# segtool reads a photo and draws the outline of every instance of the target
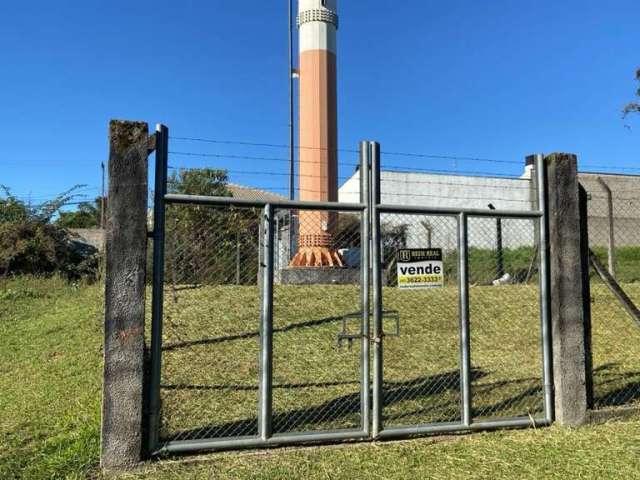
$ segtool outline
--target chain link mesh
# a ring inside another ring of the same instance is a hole
[[[458,275],[458,220],[454,217],[394,214],[383,216],[381,220],[384,276],[383,303],[385,311],[397,312],[400,323],[399,337],[384,336],[384,426],[405,426],[417,424],[460,421],[460,337]],[[538,253],[535,242],[537,221],[487,218],[470,218],[469,223],[469,279],[473,416],[477,420],[499,417],[524,416],[539,417],[543,411],[542,364],[540,345],[540,319],[538,275]],[[420,290],[399,290],[395,284],[396,272],[395,257],[398,248],[442,248],[445,273],[445,287]],[[499,249],[498,236],[503,244]]]
[[[600,263],[612,276],[636,307],[640,306],[640,190],[636,177],[620,175],[594,175],[582,174],[581,183],[588,192],[588,227],[590,248]],[[594,402],[595,409],[640,405],[640,327],[592,266],[590,273]],[[609,247],[611,222],[613,226],[613,249],[611,258]],[[611,211],[605,186],[611,190]]]
[[[256,209],[220,208],[192,205],[168,205],[166,215],[165,272],[161,395],[161,439],[177,440],[257,435],[257,413],[258,409],[260,296],[258,283],[261,211]]]
[[[535,418],[542,416],[543,410],[542,359],[540,339],[541,331],[538,265],[538,220],[482,218],[470,218],[468,223],[469,239],[469,295],[472,377],[472,400],[474,420],[486,420],[496,417],[529,416]]]
[[[361,386],[361,276],[360,260],[361,248],[361,214],[342,212],[299,211],[279,210],[276,215],[277,220],[275,258],[273,361],[273,429],[275,433],[316,431],[359,428],[361,424],[360,398]],[[309,246],[309,238],[319,238],[323,232],[324,250]],[[309,255],[304,257],[309,266],[293,266],[293,258],[301,259],[300,254],[305,248]],[[301,241],[299,235],[306,235],[305,241]],[[329,265],[339,261],[343,266]],[[289,236],[291,224],[294,235]]]
[[[383,266],[383,322],[384,344],[383,377],[383,426],[387,427],[460,420],[459,327],[458,313],[457,218],[419,215],[386,214],[381,216],[381,235]],[[444,288],[400,290],[397,285],[397,250],[404,248],[433,248],[443,248],[444,276]],[[397,314],[399,323],[399,336],[389,335],[389,318],[393,314]]]

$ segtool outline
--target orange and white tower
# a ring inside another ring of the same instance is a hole
[[[297,21],[299,32],[299,90],[300,94],[299,107],[299,194],[301,200],[314,201],[337,201],[338,182],[337,157],[337,113],[336,36],[338,25],[337,0],[300,0]],[[291,262],[292,267],[342,267],[343,263],[333,244],[333,234],[337,221],[337,214],[317,211],[299,211],[299,224],[298,251]]]

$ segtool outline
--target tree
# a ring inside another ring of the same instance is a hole
[[[28,274],[35,275],[47,275],[58,273],[70,279],[77,279],[83,277],[94,278],[97,268],[97,258],[95,249],[77,244],[70,239],[66,231],[53,224],[41,222],[30,221],[17,223],[6,223],[0,224],[0,276]]]
[[[630,114],[633,113],[640,113],[640,103],[636,102],[631,102],[625,106],[623,110],[623,116],[625,117]],[[636,80],[640,82],[640,70],[639,68],[636,72]],[[640,87],[636,92],[636,96],[640,98]]]
[[[77,210],[66,212],[60,212],[59,217],[55,223],[59,226],[65,228],[95,228],[100,226],[101,218],[101,213],[103,198],[98,196],[93,202],[83,202],[79,204]],[[106,199],[104,199],[105,203],[106,206]]]
[[[168,205],[166,212],[167,241],[166,258],[168,273],[167,280],[175,284],[255,284],[257,279],[258,266],[258,244],[260,215],[256,209],[244,209],[195,205]],[[180,170],[172,174],[168,182],[168,191],[172,193],[228,197],[233,196],[227,187],[228,177],[226,171],[222,170],[205,168],[199,169]]]

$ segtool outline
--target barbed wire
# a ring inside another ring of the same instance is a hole
[[[381,151],[381,155],[405,157],[418,158],[423,158],[444,160],[469,161],[487,163],[512,164],[517,165],[523,165],[523,162],[519,161],[504,160],[478,157],[473,157],[449,155],[430,154],[407,152],[399,152]]]
[[[268,193],[281,191],[284,192],[288,192],[288,187],[255,186],[243,185],[231,183],[224,185],[228,188],[238,187],[244,189],[252,191],[259,191]],[[324,191],[307,189],[300,189],[296,188],[296,193],[304,192],[305,193],[325,194],[328,192]],[[358,194],[361,192],[357,191],[343,191],[341,189],[338,193],[343,195]]]
[[[614,170],[631,171],[640,171],[640,167],[626,167],[598,165],[585,164],[578,166],[585,168],[598,168]],[[580,174],[605,175],[625,175],[623,174],[619,174],[608,172],[598,171],[578,170]]]
[[[487,176],[505,178],[521,179],[514,175],[496,172],[461,170],[434,169],[419,167],[410,167],[399,165],[381,165],[387,171],[393,171],[410,173],[413,172],[420,172],[438,174],[448,174],[461,176],[465,175],[476,176]],[[274,157],[265,157],[246,155],[225,154],[215,153],[174,151],[170,151],[169,154],[181,156],[228,159],[237,159],[266,161],[289,162],[289,159]],[[359,163],[349,162],[338,162],[338,165],[347,166],[359,167]],[[308,161],[297,162],[300,163],[321,164],[324,162]],[[186,168],[198,168],[196,167],[183,167]]]
[[[440,159],[497,163],[510,164],[523,164],[519,161],[504,160],[481,157],[476,157],[452,155],[435,154],[411,152],[405,152],[389,151],[383,150],[380,155],[421,158]],[[276,148],[291,148],[291,145],[245,141],[238,141],[214,139],[191,137],[169,137],[176,140],[208,143],[226,145],[235,145]],[[313,150],[331,151],[351,153],[359,153],[358,149],[345,149],[343,148],[331,149],[320,147],[293,145],[294,150],[308,149]]]
[[[175,137],[171,136],[170,139],[186,141],[198,142],[225,145],[236,145],[271,148],[284,148],[289,149],[291,145],[282,144],[268,143],[244,141],[237,141],[213,139],[190,137]],[[338,152],[351,153],[359,153],[359,150],[353,149],[343,149],[345,148],[330,149],[321,147],[317,147],[294,145],[295,150],[305,149],[326,151],[330,150]]]
[[[32,196],[28,194],[13,194],[13,192],[10,196],[23,203],[38,202],[44,204],[48,202],[53,201],[59,198],[59,195],[36,196]],[[93,189],[91,190],[84,191],[80,193],[73,195],[78,198],[84,198],[87,200],[78,203],[85,203],[94,200],[94,195],[90,195],[89,192],[94,191]],[[0,200],[5,200],[8,198],[0,194]]]
[[[393,165],[383,165],[388,171],[402,173],[410,173],[414,172],[418,173],[422,172],[427,173],[440,174],[444,174],[456,176],[477,176],[503,178],[516,180],[521,178],[514,175],[495,172],[480,171],[458,170],[437,169],[433,169],[418,167],[409,167]]]
[[[258,171],[240,170],[236,170],[224,169],[225,172],[232,175],[242,175],[253,176],[257,175],[262,176],[280,176],[289,177],[290,173],[278,172]],[[328,175],[316,175],[298,174],[294,174],[294,177],[303,178],[328,178]],[[176,170],[180,171],[185,170],[187,171],[192,170],[198,170],[198,167],[169,166],[168,168],[172,170]],[[339,180],[347,180],[353,177],[340,176],[336,178]]]
[[[255,156],[247,155],[225,154],[202,152],[169,151],[169,155],[210,158],[231,159],[253,160],[264,161],[285,162],[289,163],[291,159],[284,158]],[[349,162],[338,162],[339,165],[350,166],[359,166],[359,163]],[[296,163],[318,164],[322,164],[325,162],[315,161],[303,161],[297,160]]]

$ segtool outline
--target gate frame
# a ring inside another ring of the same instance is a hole
[[[372,159],[372,221],[373,257],[379,261],[373,261],[373,314],[374,344],[373,413],[373,439],[379,439],[403,437],[419,434],[447,433],[507,428],[550,425],[554,419],[553,384],[551,346],[550,290],[547,192],[546,187],[546,167],[542,154],[535,155],[538,209],[529,211],[462,209],[444,207],[440,208],[381,204],[380,145],[376,142],[369,142]],[[461,411],[461,422],[428,423],[409,426],[383,428],[382,421],[383,399],[383,373],[382,290],[382,277],[379,245],[381,240],[380,218],[383,213],[414,214],[454,217],[458,218],[459,284]],[[510,417],[474,422],[472,413],[469,298],[468,283],[468,218],[497,218],[530,219],[539,222],[539,303],[540,307],[543,399],[544,418]]]
[[[554,414],[549,295],[549,244],[545,162],[542,155],[535,156],[538,191],[538,209],[530,211],[465,209],[393,205],[381,203],[380,144],[376,142],[360,142],[360,203],[315,202],[287,200],[265,201],[167,193],[168,145],[169,132],[165,126],[159,124],[156,130],[156,158],[154,203],[151,368],[149,391],[148,451],[153,455],[204,450],[218,450],[280,446],[304,443],[331,442],[350,440],[373,440],[416,435],[549,425],[553,422]],[[266,242],[264,248],[263,288],[261,295],[258,415],[258,435],[220,438],[161,442],[159,437],[165,230],[165,204],[181,204],[262,208]],[[355,212],[361,214],[361,397],[361,428],[312,432],[272,433],[272,424],[273,270],[275,211],[292,209]],[[415,214],[454,217],[458,221],[460,339],[461,421],[420,424],[403,427],[382,428],[383,397],[382,271],[380,217],[384,213]],[[468,273],[468,243],[467,220],[478,217],[528,219],[539,222],[539,287],[544,418],[510,417],[474,422],[472,416]],[[372,292],[372,306],[368,303]],[[371,333],[370,314],[373,322]],[[369,366],[372,359],[372,373]]]
[[[331,442],[370,439],[370,399],[368,393],[370,389],[369,308],[370,285],[369,280],[369,268],[362,267],[370,264],[370,194],[369,156],[366,141],[361,144],[361,203],[318,202],[285,200],[275,201],[247,200],[224,197],[177,194],[168,194],[166,190],[168,162],[168,128],[159,125],[156,132],[157,138],[154,210],[154,248],[152,318],[151,372],[149,396],[148,451],[154,456],[170,453],[182,453],[203,450],[220,450],[280,446],[304,443]],[[262,208],[265,237],[262,276],[263,288],[261,293],[259,375],[260,381],[258,399],[258,435],[161,442],[159,437],[160,417],[160,398],[162,339],[165,228],[164,217],[166,204],[181,204],[247,208]],[[274,243],[275,211],[293,209],[350,212],[360,213],[361,219],[361,350],[360,360],[361,382],[361,426],[355,429],[338,429],[329,431],[272,433],[272,395]]]

